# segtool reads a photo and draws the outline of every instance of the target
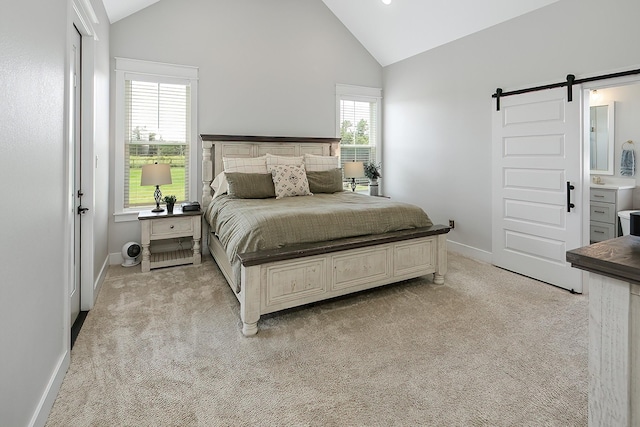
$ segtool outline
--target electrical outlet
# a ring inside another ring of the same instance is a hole
[[[453,229],[455,228],[455,224],[454,220],[450,219],[449,222],[449,226],[452,230]]]

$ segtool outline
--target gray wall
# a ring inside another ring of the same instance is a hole
[[[492,249],[491,234],[491,129],[492,95],[497,87],[508,90],[562,81],[569,72],[579,77],[613,71],[640,68],[640,51],[637,47],[640,34],[637,18],[640,14],[640,3],[632,0],[561,0],[556,3],[456,41],[384,68],[384,134],[383,171],[385,192],[393,197],[421,205],[437,223],[446,223],[449,218],[456,219],[456,228],[449,235],[453,247],[489,260]]]
[[[320,0],[190,0],[163,0],[111,26],[111,57],[122,57],[195,66],[199,67],[199,133],[255,135],[308,136],[336,136],[335,98],[335,83],[382,87],[382,68]],[[116,255],[126,241],[141,239],[138,222],[115,223],[111,218],[109,251]]]
[[[8,426],[40,425],[44,424],[69,361],[68,275],[67,266],[71,252],[65,172],[67,168],[65,161],[65,77],[70,4],[69,0],[25,0],[12,3],[10,12],[0,14],[0,78],[4,103],[0,103],[0,178],[3,183],[3,198],[8,201],[0,212],[2,225],[0,300],[0,424]],[[108,121],[107,109],[108,81],[100,84],[103,99],[95,101],[103,107],[95,120],[100,132],[104,132]],[[96,253],[106,254],[106,236],[107,222],[103,220],[96,228]],[[102,23],[99,37],[108,40],[108,22],[101,2],[96,0],[94,6]],[[109,192],[105,182],[106,173],[101,173],[97,182],[101,194]],[[104,50],[102,64],[98,66],[103,76],[108,74],[108,55]],[[96,202],[97,208],[106,209],[106,202]]]
[[[110,73],[111,69],[109,52],[110,38],[110,25],[101,0],[92,0],[91,2],[99,18],[100,23],[94,26],[100,38],[96,43],[96,50],[94,60],[95,73],[94,77],[95,115],[94,125],[93,160],[89,166],[93,169],[94,180],[93,185],[94,202],[93,213],[94,266],[93,271],[94,286],[98,286],[105,273],[104,269],[108,268],[108,236],[110,215],[109,206],[110,195],[109,187],[110,171],[109,167],[110,149],[110,100]],[[96,292],[93,297],[97,298]]]
[[[65,240],[64,227],[66,218],[64,182],[64,85],[67,7],[66,0],[26,0],[12,5],[12,13],[0,13],[0,71],[3,99],[12,101],[0,103],[0,173],[3,184],[3,198],[11,202],[0,211],[3,227],[0,254],[2,269],[0,305],[1,345],[0,382],[3,392],[0,401],[0,418],[4,425],[22,426],[28,424],[59,362],[65,355],[63,306],[65,294]]]
[[[617,177],[629,178],[620,175],[620,161],[622,146],[626,141],[631,140],[635,143],[636,156],[640,156],[640,84],[632,84],[602,89],[598,89],[601,99],[600,103],[606,103],[615,102],[615,125],[614,176]],[[635,178],[637,185],[640,185],[640,158],[637,157],[636,172]]]

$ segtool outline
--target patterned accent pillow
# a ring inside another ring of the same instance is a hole
[[[270,173],[273,166],[280,165],[291,165],[302,166],[304,163],[303,156],[282,156],[274,155],[267,153],[266,156],[266,161],[267,169]]]
[[[260,156],[262,157],[246,158],[235,158],[223,157],[223,164],[225,172],[254,173],[259,173],[266,174],[270,172],[267,169],[266,156]]]
[[[340,162],[339,157],[335,156],[324,156],[309,154],[304,154],[304,162],[306,171],[323,171],[335,169],[340,168]]]
[[[286,197],[314,195],[310,192],[308,182],[305,170],[303,166],[289,165],[274,165],[271,170],[272,178],[275,189],[276,199],[280,199]]]

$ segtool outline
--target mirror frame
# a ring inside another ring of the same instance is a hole
[[[608,155],[607,170],[590,170],[590,173],[594,175],[614,175],[615,140],[615,100],[608,103],[596,103],[592,105],[589,105],[589,112],[591,111],[591,107],[608,106],[607,110],[608,118],[607,116],[608,138]]]

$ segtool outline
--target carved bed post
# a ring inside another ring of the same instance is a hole
[[[258,321],[260,317],[260,307],[261,303],[260,286],[260,265],[247,267],[241,266],[241,292],[239,296],[240,304],[240,313],[243,324],[242,331],[243,335],[248,336],[255,335],[258,331]]]
[[[202,141],[202,205],[205,209],[209,204],[212,198],[212,190],[210,185],[213,180],[213,172],[212,151],[213,143],[210,141]]]
[[[206,141],[202,140],[202,185],[201,206],[203,211],[207,208],[212,199],[212,191],[210,184],[213,180],[213,174],[212,151],[213,143],[210,141]],[[209,253],[208,242],[209,225],[203,216],[202,223],[202,251],[204,254]]]
[[[441,234],[437,236],[438,240],[436,259],[436,269],[433,280],[434,284],[444,284],[444,278],[447,272],[447,263],[446,240],[446,234]]]

